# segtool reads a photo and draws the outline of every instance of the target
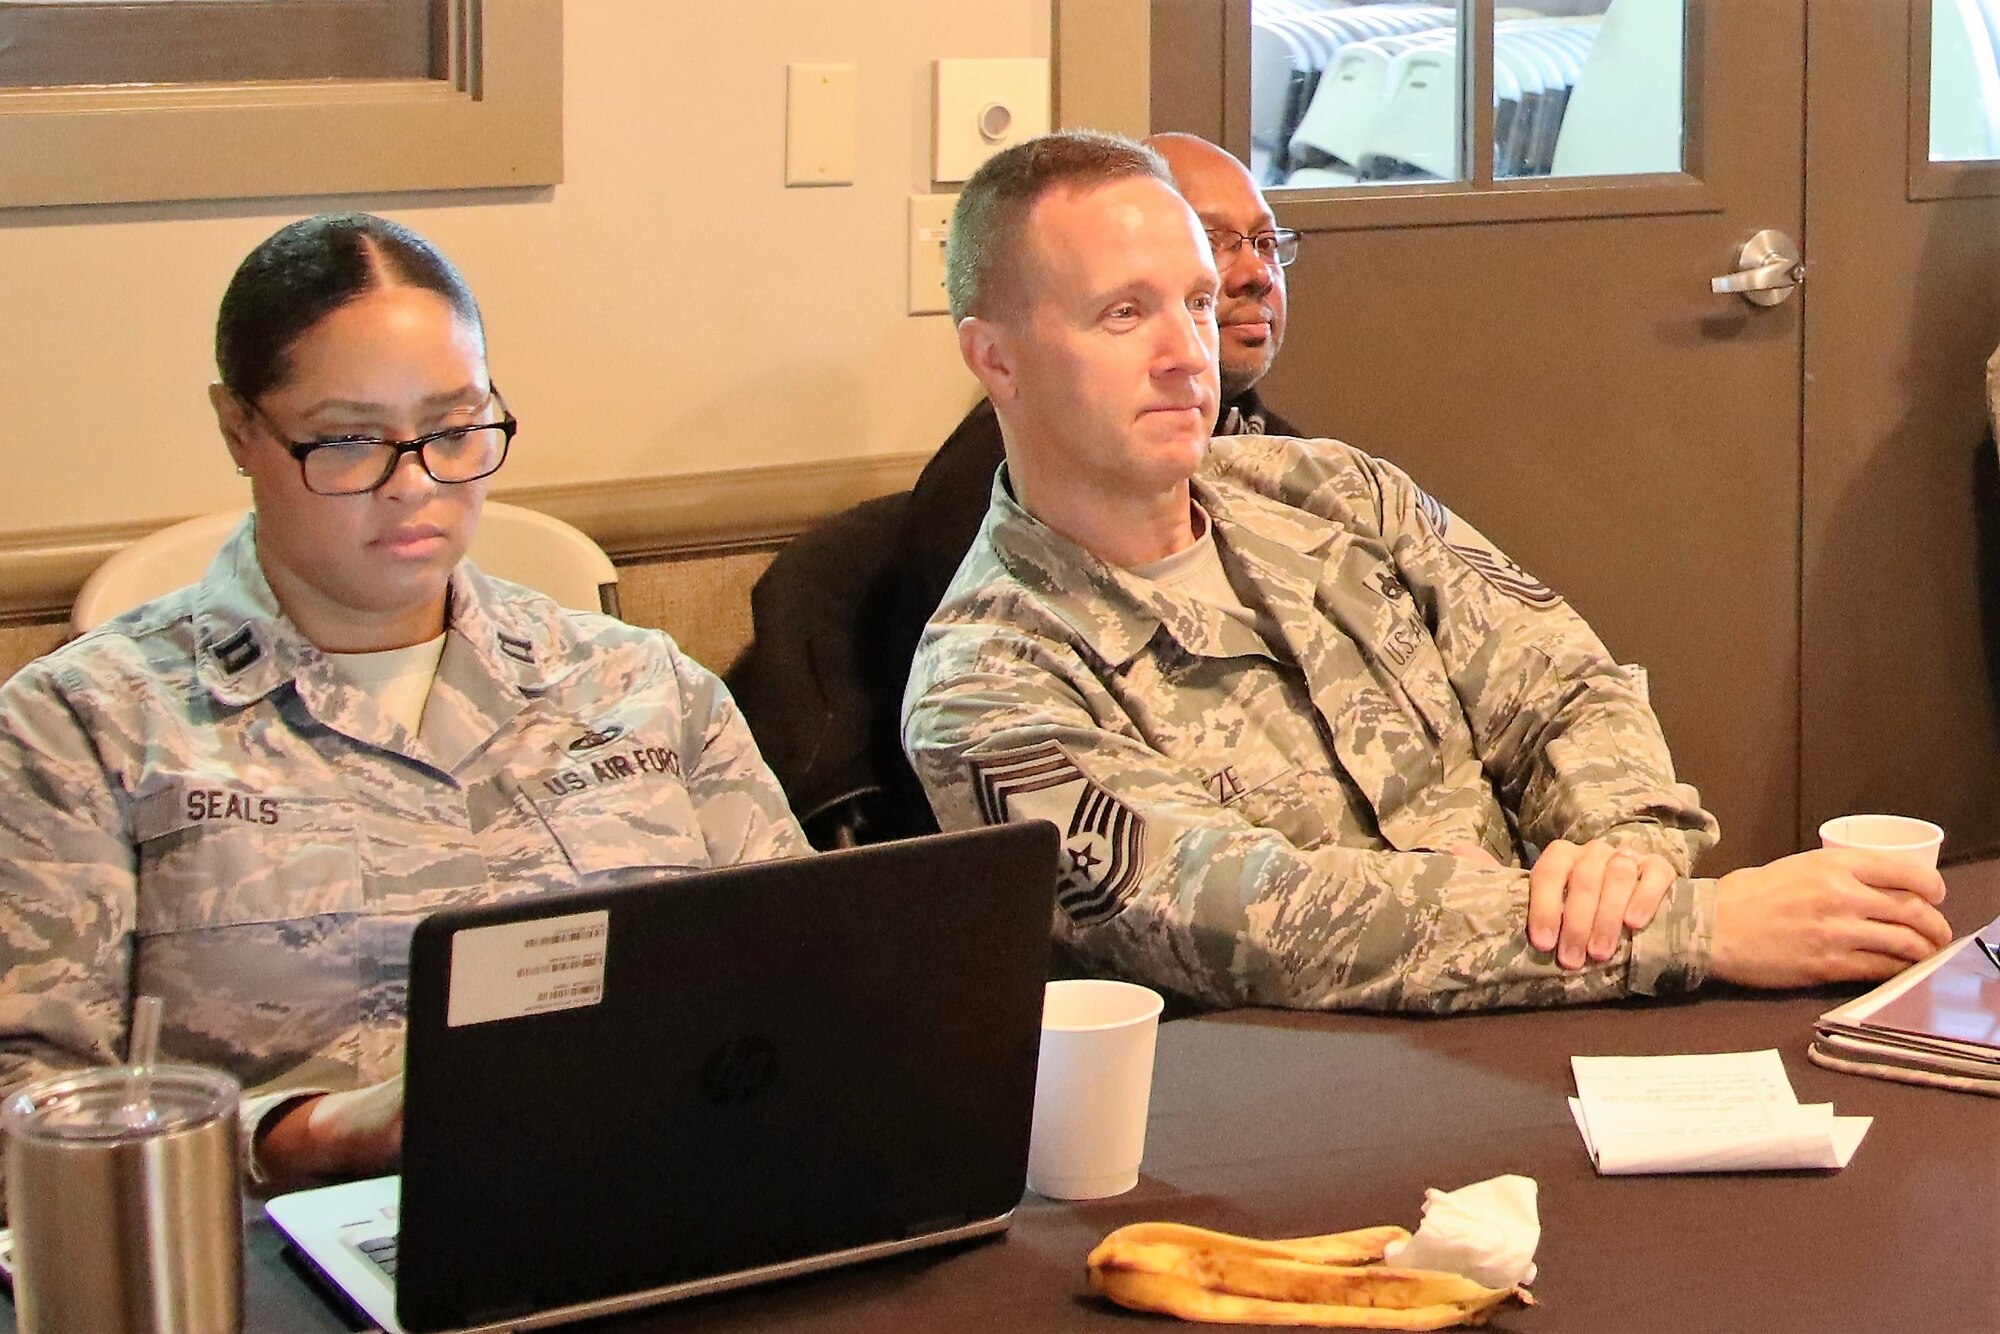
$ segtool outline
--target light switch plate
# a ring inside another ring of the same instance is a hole
[[[857,68],[852,64],[791,64],[787,66],[786,186],[852,185],[855,172]]]
[[[1002,59],[946,59],[935,61],[933,88],[933,181],[940,183],[963,183],[994,152],[1050,131],[1050,93],[1049,62],[1043,58],[1006,58]]]
[[[949,307],[945,281],[945,247],[951,214],[959,197],[955,194],[923,194],[909,196],[909,220],[908,313],[914,315],[948,313]]]

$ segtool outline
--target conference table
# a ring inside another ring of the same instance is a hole
[[[1145,1166],[1138,1188],[1114,1199],[1076,1204],[1025,1198],[1003,1238],[593,1322],[590,1331],[1136,1331],[1173,1327],[1161,1319],[1118,1310],[1088,1291],[1083,1257],[1111,1229],[1139,1220],[1172,1220],[1260,1236],[1310,1235],[1387,1222],[1415,1228],[1426,1187],[1453,1188],[1506,1172],[1538,1180],[1542,1226],[1535,1309],[1504,1311],[1489,1328],[1531,1334],[1739,1331],[2000,1331],[2000,1099],[1826,1072],[1805,1058],[1813,1018],[1857,988],[1766,994],[1708,987],[1692,998],[1441,1018],[1243,1011],[1176,1020],[1161,1028]],[[1645,1055],[1777,1048],[1801,1102],[1832,1102],[1840,1114],[1873,1116],[1873,1128],[1845,1171],[1598,1177],[1568,1111],[1571,1055]],[[255,1208],[247,1225],[246,1329],[298,1334],[354,1328],[309,1281]],[[2000,916],[2000,860],[1950,869],[1947,915],[1961,934]]]

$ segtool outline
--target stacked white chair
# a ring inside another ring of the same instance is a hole
[[[1379,38],[1345,45],[1333,65],[1322,76],[1311,104],[1290,142],[1292,161],[1297,164],[1285,183],[1297,186],[1353,183],[1359,176],[1362,162],[1374,138],[1388,94],[1396,56],[1419,47],[1452,43],[1455,34],[1448,28],[1413,35]]]
[[[618,614],[617,569],[601,548],[579,529],[547,515],[523,507],[488,501],[468,557],[487,574],[533,588],[569,608]],[[79,635],[144,602],[200,580],[221,545],[245,514],[235,510],[185,520],[140,538],[108,558],[85,582],[72,607],[71,631]]]
[[[1683,61],[1675,54],[1684,50],[1683,0],[1612,0],[1571,96],[1551,162],[1551,175],[1561,177],[1679,171],[1683,164]]]
[[[1316,101],[1326,73],[1335,67],[1342,51],[1354,43],[1410,35],[1450,25],[1456,11],[1437,4],[1341,3],[1337,0],[1256,0],[1252,14],[1252,169],[1265,184],[1283,183],[1293,165],[1290,157],[1294,136]]]
[[[1410,177],[1448,179],[1456,175],[1459,134],[1458,44],[1453,34],[1452,40],[1419,46],[1394,57],[1386,79],[1388,93],[1374,121],[1369,140],[1359,162],[1362,181],[1392,180]]]

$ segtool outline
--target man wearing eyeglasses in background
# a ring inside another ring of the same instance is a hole
[[[1206,228],[1221,283],[1217,312],[1221,398],[1214,434],[1299,435],[1299,431],[1262,402],[1256,387],[1274,365],[1286,328],[1287,298],[1284,270],[1298,256],[1299,234],[1277,226],[1271,208],[1249,172],[1229,153],[1194,135],[1163,132],[1144,141],[1167,161],[1179,190]],[[990,400],[983,400],[968,413],[925,468],[913,490],[905,525],[905,573],[912,645],[916,630],[941,599],[987,511],[993,477],[1002,460],[1001,431]]]

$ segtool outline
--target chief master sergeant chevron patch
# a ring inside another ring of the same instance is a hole
[[[1064,831],[1057,905],[1078,927],[1092,926],[1116,916],[1137,885],[1142,862],[1145,819],[1102,786],[1089,779],[1058,742],[1044,741],[1024,748],[969,757],[980,809],[988,824],[1035,819],[1047,819]]]

